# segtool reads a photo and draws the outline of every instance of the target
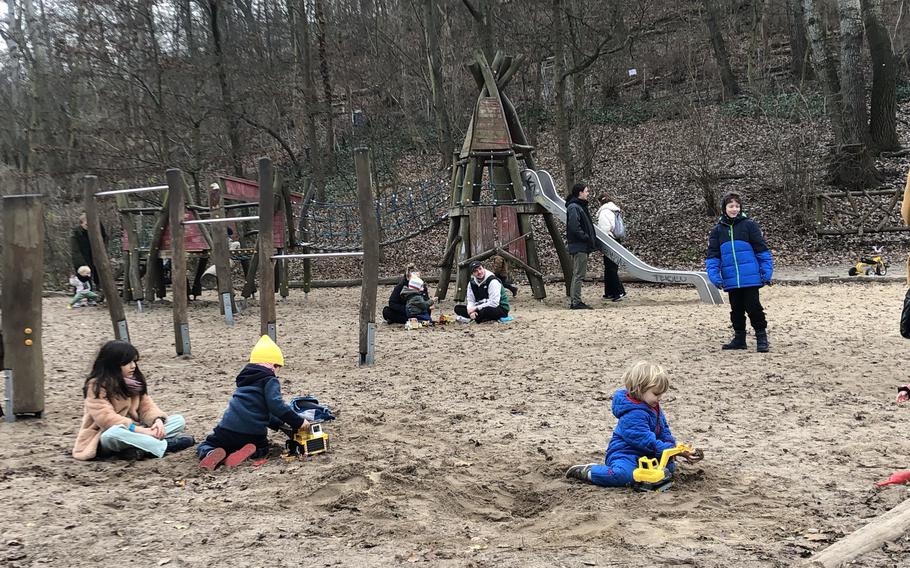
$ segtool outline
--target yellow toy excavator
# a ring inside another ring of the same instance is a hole
[[[698,461],[704,456],[702,451],[680,443],[675,447],[664,450],[659,461],[655,458],[644,456],[639,458],[639,467],[633,471],[634,488],[639,491],[646,492],[652,491],[661,492],[669,489],[672,485],[672,475],[666,469],[670,459],[675,456],[687,452],[692,452],[691,461]]]

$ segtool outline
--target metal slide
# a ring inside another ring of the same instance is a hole
[[[595,222],[596,237],[606,255],[622,269],[644,281],[668,284],[687,284],[695,286],[702,302],[714,305],[724,304],[720,291],[710,282],[705,272],[669,270],[655,268],[638,259],[635,255],[601,230]],[[546,170],[529,170],[522,171],[522,177],[526,184],[529,199],[536,201],[564,223],[566,223],[566,209],[564,200],[556,191],[552,177]]]

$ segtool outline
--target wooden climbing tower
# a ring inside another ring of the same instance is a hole
[[[541,299],[547,296],[539,263],[537,246],[532,229],[532,215],[542,215],[549,233],[555,245],[567,284],[567,295],[572,273],[571,261],[561,234],[551,214],[537,203],[525,192],[521,169],[534,169],[533,147],[529,145],[514,106],[503,91],[522,63],[522,58],[515,59],[497,52],[492,62],[488,62],[480,51],[476,49],[473,62],[468,67],[480,91],[461,151],[456,158],[452,173],[451,188],[452,197],[446,248],[439,266],[441,270],[437,294],[440,299],[446,297],[453,264],[456,269],[456,301],[464,301],[469,275],[468,266],[471,261],[485,259],[498,254],[526,273],[534,298]]]

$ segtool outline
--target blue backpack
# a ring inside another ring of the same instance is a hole
[[[318,400],[312,396],[294,397],[290,402],[290,407],[298,414],[305,419],[311,422],[322,422],[336,419],[334,415],[328,406],[320,405]]]

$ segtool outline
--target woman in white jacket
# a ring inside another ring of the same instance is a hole
[[[625,289],[618,276],[618,265],[614,262],[604,253],[604,299],[610,299],[615,302],[621,301],[626,295]],[[600,199],[601,206],[598,211],[596,216],[598,227],[612,237],[616,219],[616,214],[621,211],[606,192],[602,192]]]

